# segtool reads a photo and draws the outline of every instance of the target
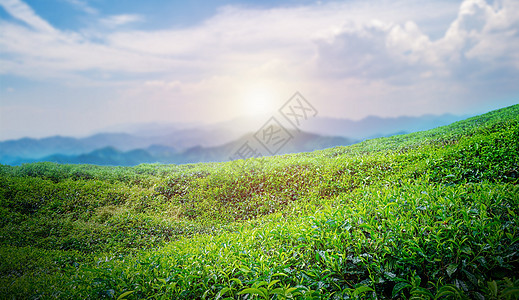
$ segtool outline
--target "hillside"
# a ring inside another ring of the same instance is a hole
[[[354,145],[311,152],[228,162],[175,165],[144,164],[133,167],[108,167],[43,163],[0,167],[0,298],[135,299],[147,298],[166,299],[319,299],[323,298],[346,299],[518,299],[519,292],[519,104],[428,131],[370,140]]]

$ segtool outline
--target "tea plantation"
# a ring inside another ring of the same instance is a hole
[[[519,104],[429,131],[370,140],[354,145],[313,152],[228,162],[181,165],[141,165],[134,167],[108,167],[38,163],[15,167],[0,165],[0,299],[111,299],[496,299],[519,299]]]

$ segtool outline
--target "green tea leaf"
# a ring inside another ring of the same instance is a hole
[[[457,271],[458,265],[456,264],[451,264],[448,266],[447,267],[446,271],[449,277],[453,277],[451,276]]]
[[[393,288],[392,293],[392,297],[395,298],[398,293],[403,290],[403,289],[412,287],[411,284],[410,284],[406,282],[398,282]]]
[[[248,294],[257,295],[258,295],[264,298],[266,297],[265,293],[259,289],[255,288],[246,288],[238,293],[238,295]]]
[[[127,291],[118,296],[117,300],[121,300],[126,298],[129,295],[135,292],[133,291]]]

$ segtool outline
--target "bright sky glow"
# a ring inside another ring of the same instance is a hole
[[[0,140],[29,136],[38,137],[52,135],[85,135],[115,124],[146,122],[216,122],[247,115],[273,112],[297,90],[316,107],[321,116],[358,119],[370,115],[389,116],[451,113],[458,114],[480,113],[519,102],[519,0],[439,0],[299,1],[293,0],[256,2],[249,0],[220,1],[96,0],[0,0]]]

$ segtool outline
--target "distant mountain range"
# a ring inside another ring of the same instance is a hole
[[[352,138],[361,140],[398,134],[408,133],[427,130],[438,127],[447,125],[460,120],[466,119],[471,116],[459,116],[448,114],[442,115],[425,115],[418,117],[403,116],[395,118],[385,118],[374,116],[369,116],[363,119],[356,121],[344,119],[328,118],[318,118],[310,119],[302,124],[302,130],[318,134],[345,136]]]
[[[216,129],[212,130],[190,129],[184,129],[160,136],[138,136],[126,133],[103,133],[97,134],[84,138],[77,138],[57,136],[39,139],[25,138],[0,142],[0,163],[7,164],[17,164],[18,161],[39,161],[55,154],[67,155],[69,156],[86,154],[93,151],[109,147],[122,151],[129,151],[139,149],[145,149],[154,146],[151,150],[160,146],[169,148],[167,150],[177,152],[191,147],[200,146],[208,147],[217,145],[223,142],[227,142],[238,137],[237,135],[225,130]]]
[[[113,165],[130,166],[142,163],[173,163],[177,164],[201,162],[227,161],[237,149],[246,142],[253,139],[253,132],[234,141],[215,147],[207,147],[197,146],[179,152],[172,148],[165,146],[153,145],[145,149],[138,149],[127,151],[122,151],[110,146],[95,150],[88,153],[76,155],[56,154],[51,155],[37,159],[18,158],[10,163],[13,165],[18,165],[23,163],[39,161],[48,161],[60,163],[108,165]],[[277,154],[312,151],[342,145],[348,145],[354,143],[355,141],[340,137],[328,137],[302,132],[290,131],[294,138],[281,149]]]
[[[104,165],[132,165],[155,162],[166,163],[185,163],[229,160],[230,154],[254,134],[264,123],[266,119],[249,117],[208,125],[146,123],[148,124],[129,124],[108,128],[105,132],[82,138],[55,136],[41,139],[25,138],[0,142],[0,163],[12,165],[37,161],[53,161],[61,163],[86,163]],[[289,125],[285,124],[294,137],[278,154],[311,151],[341,145],[348,145],[364,139],[425,130],[444,125],[466,118],[468,116],[440,115],[442,116],[426,115],[419,117],[404,117],[392,118],[368,117],[358,121],[329,118],[313,118],[305,121],[299,131]]]

